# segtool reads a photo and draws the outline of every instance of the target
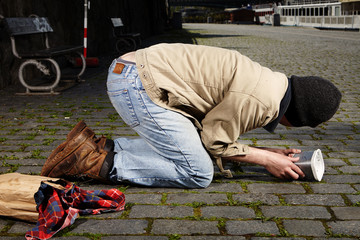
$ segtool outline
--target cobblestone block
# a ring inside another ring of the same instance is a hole
[[[14,172],[25,174],[40,174],[41,172],[42,166],[21,166]]]
[[[32,155],[31,154],[30,152],[0,152],[0,160],[1,158],[6,160],[6,161],[14,159],[21,159],[28,158]]]
[[[41,155],[43,156],[43,152],[50,152],[54,150],[56,148],[52,145],[40,145],[36,146],[32,146],[26,147],[26,149],[24,150],[32,152],[33,151],[41,151]]]
[[[277,205],[281,202],[279,202],[279,198],[276,196],[271,194],[255,193],[253,194],[236,194],[232,196],[234,201],[235,201],[238,203],[249,203],[260,202],[261,204],[270,205]]]
[[[337,221],[335,222],[329,222],[328,225],[330,228],[333,234],[339,234],[356,236],[360,236],[360,221]]]
[[[133,236],[120,236],[116,235],[118,236],[111,236],[101,237],[101,240],[167,240],[170,239],[166,236]]]
[[[325,194],[327,195],[321,194],[295,194],[293,195],[282,195],[285,199],[286,203],[293,205],[313,205],[334,206],[345,206],[345,203],[343,198],[339,195],[333,195]]]
[[[82,233],[103,234],[143,234],[147,232],[145,230],[148,226],[148,221],[144,220],[119,219],[102,220],[89,219],[80,223],[76,222],[76,228],[71,232],[76,233]]]
[[[275,240],[279,239],[284,240],[306,240],[306,238],[296,237],[280,237],[282,238],[278,237],[252,237],[251,240]]]
[[[301,185],[297,184],[282,184],[284,183],[278,184],[268,184],[256,183],[252,183],[254,184],[249,184],[247,187],[250,193],[305,193],[305,190]]]
[[[344,145],[343,143],[337,140],[304,140],[303,142],[302,140],[302,145],[305,146],[311,146],[314,150],[319,148],[321,149],[325,149],[327,145],[328,146],[331,146]]]
[[[209,218],[213,217],[220,218],[226,218],[233,219],[244,218],[242,219],[250,218],[254,218],[255,214],[254,210],[251,209],[246,207],[236,206],[210,206],[206,207],[202,207],[201,209],[202,217]]]
[[[16,146],[12,145],[7,145],[1,144],[0,147],[0,152],[13,152],[20,151],[22,147],[23,146],[14,145]]]
[[[284,224],[285,229],[291,234],[295,235],[308,236],[325,236],[326,232],[322,222],[318,221],[308,220],[284,220],[283,224]]]
[[[355,187],[357,191],[360,191],[360,184],[357,184],[353,186]]]
[[[315,240],[353,240],[353,238],[347,238],[343,237],[339,238],[333,237],[325,237],[323,238],[312,238]]]
[[[1,165],[0,169],[0,173],[4,173],[2,174],[7,173],[12,169],[9,167],[2,167]]]
[[[309,185],[312,189],[314,193],[353,193],[357,192],[349,185],[347,184],[309,184]]]
[[[211,193],[212,192],[221,193],[219,192],[234,193],[242,193],[243,191],[241,185],[236,183],[211,183],[210,186],[204,189],[194,189],[194,191],[202,193],[207,192]]]
[[[0,232],[4,226],[6,226],[7,223],[8,222],[2,219],[0,219]]]
[[[80,236],[68,236],[66,237],[53,237],[50,239],[55,240],[89,240],[89,238]]]
[[[360,183],[360,175],[325,175],[322,180],[328,183]]]
[[[330,152],[329,155],[329,157],[334,158],[355,158],[359,157],[359,152]]]
[[[131,208],[131,211],[129,217],[132,218],[174,218],[178,217],[180,218],[189,217],[194,215],[193,210],[193,208],[185,206],[163,206],[143,205],[136,205]]]
[[[119,218],[123,215],[123,211],[116,211],[114,212],[108,212],[96,215],[89,215],[83,216],[84,218],[91,219],[115,219]]]
[[[153,224],[151,233],[156,234],[182,234],[186,235],[195,234],[204,234],[202,235],[211,234],[219,234],[219,231],[217,227],[218,222],[216,221],[199,221],[179,220],[155,220]]]
[[[288,218],[292,218],[296,215],[296,218],[305,219],[330,219],[331,217],[330,213],[327,211],[325,207],[311,206],[262,206],[260,207],[265,217],[271,217]]]
[[[182,235],[181,240],[243,240],[247,239],[245,237],[235,236],[183,236]]]
[[[249,221],[232,221],[232,220],[226,222],[226,229],[228,234],[235,235],[241,235],[252,234],[261,233],[272,234],[276,235],[280,233],[275,222],[268,221],[266,222],[259,221],[255,220]]]
[[[116,235],[118,236],[111,236],[101,237],[101,240],[167,240],[170,239],[166,236],[138,236],[140,235],[134,236],[122,236]]]
[[[360,174],[360,166],[342,166],[344,167],[340,167],[339,170],[344,173],[353,174]]]
[[[346,195],[349,200],[350,200],[352,204],[357,204],[358,208],[360,205],[360,195]]]
[[[360,165],[360,158],[352,158],[348,159],[349,162],[354,165]]]
[[[339,174],[339,171],[338,170],[333,168],[334,167],[325,166],[325,170],[324,175],[334,175]]]
[[[43,163],[44,165],[46,159],[39,159],[29,158],[25,158],[27,159],[16,160],[11,162],[9,161],[8,163],[18,164],[22,165],[35,166],[43,166]]]
[[[219,204],[228,203],[228,200],[226,194],[207,194],[199,193],[201,194],[183,193],[175,193],[173,194],[168,194],[167,200],[166,203],[188,204],[190,203],[190,204],[194,202],[210,204]]]
[[[20,233],[25,235],[26,232],[31,229],[35,227],[36,225],[31,223],[23,222],[15,222],[15,224],[11,226],[11,227],[8,231],[8,233]]]
[[[159,204],[161,203],[162,195],[160,194],[126,194],[126,202],[128,203],[147,204]]]
[[[331,209],[333,210],[335,215],[338,219],[345,220],[360,220],[360,207],[332,207]]]

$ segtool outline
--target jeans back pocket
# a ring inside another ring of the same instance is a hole
[[[134,108],[128,89],[121,89],[117,91],[108,91],[109,98],[113,105],[115,109],[126,124],[133,128],[140,124]]]

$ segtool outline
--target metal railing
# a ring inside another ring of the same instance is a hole
[[[292,5],[297,5],[314,4],[327,3],[331,3],[338,2],[338,0],[294,0],[289,3]]]

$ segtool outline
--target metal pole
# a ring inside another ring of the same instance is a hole
[[[87,55],[87,24],[88,20],[86,19],[88,18],[87,15],[88,4],[88,0],[84,0],[84,54],[83,54],[86,59]]]

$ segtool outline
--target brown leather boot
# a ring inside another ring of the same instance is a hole
[[[86,140],[86,139],[95,137],[95,133],[89,128],[87,127],[85,121],[81,121],[77,123],[77,125],[68,133],[66,141],[59,145],[50,155],[46,161],[42,169],[41,175],[46,176],[48,176],[48,173],[53,165],[57,162],[62,158],[69,154]]]
[[[112,166],[114,153],[112,152],[114,145],[113,141],[105,138],[105,137],[96,138],[94,133],[91,129],[87,127],[85,123],[81,120],[68,135],[67,140],[54,150],[45,163],[42,169],[41,175],[52,177],[77,176],[89,176],[89,177],[101,180],[105,180],[109,171]],[[101,172],[101,177],[99,176],[102,165],[104,165]],[[96,169],[91,170],[92,166]],[[100,167],[99,171],[95,170]]]
[[[110,148],[107,143],[110,143],[106,137],[101,137],[97,139],[88,139],[81,145],[70,154],[64,158],[59,161],[52,167],[47,176],[52,177],[79,177],[86,176],[95,179],[103,181],[107,181],[107,176],[109,171],[112,166],[113,162],[114,153],[105,150],[106,148]]]

